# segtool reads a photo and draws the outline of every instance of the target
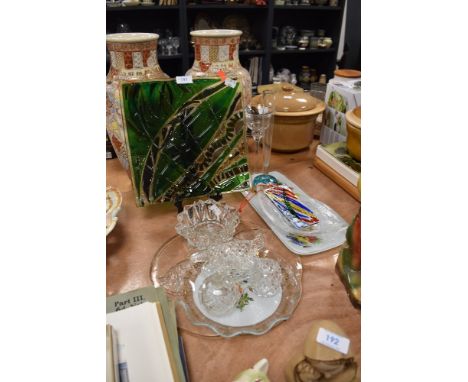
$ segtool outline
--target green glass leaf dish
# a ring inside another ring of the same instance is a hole
[[[191,197],[217,194],[249,189],[249,173],[247,165],[245,131],[243,123],[240,82],[234,87],[225,85],[221,80],[208,78],[195,80],[190,84],[177,84],[175,80],[159,80],[136,83],[123,83],[121,90],[124,114],[124,121],[132,182],[137,204],[141,206],[158,202],[175,202]]]

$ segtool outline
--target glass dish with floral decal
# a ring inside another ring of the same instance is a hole
[[[194,249],[179,235],[168,240],[157,252],[151,264],[150,275],[153,285],[164,287],[169,297],[177,301],[179,327],[197,334],[230,337],[242,334],[262,335],[279,323],[289,318],[295,310],[301,295],[302,266],[299,258],[290,253],[278,240],[270,230],[243,226],[231,241],[214,245],[204,249]]]

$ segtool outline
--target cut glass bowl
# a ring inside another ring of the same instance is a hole
[[[231,240],[240,221],[239,214],[237,209],[222,202],[217,202],[211,199],[206,200],[200,200],[190,205],[184,207],[184,209],[177,217],[176,232],[187,240],[189,245],[198,249],[202,249]]]

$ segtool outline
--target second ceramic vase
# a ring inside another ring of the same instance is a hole
[[[219,76],[221,70],[227,78],[235,79],[241,82],[242,86],[242,103],[245,108],[250,102],[252,94],[251,87],[251,80],[249,72],[240,65],[239,58],[239,44],[242,31],[225,29],[215,29],[211,30],[200,30],[190,32],[195,51],[195,59],[192,67],[185,75],[190,75],[194,78]]]

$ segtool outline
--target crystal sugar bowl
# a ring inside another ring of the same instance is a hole
[[[202,303],[211,314],[216,315],[222,315],[231,311],[235,306],[240,297],[241,293],[240,289],[236,287],[232,279],[225,277],[220,273],[214,273],[205,279],[199,290],[200,298]]]
[[[222,202],[217,202],[211,199],[206,200],[200,200],[190,205],[184,207],[184,210],[178,214],[177,219],[176,231],[188,241],[189,245],[198,249],[204,249],[217,244],[231,240],[240,221],[237,209]]]

